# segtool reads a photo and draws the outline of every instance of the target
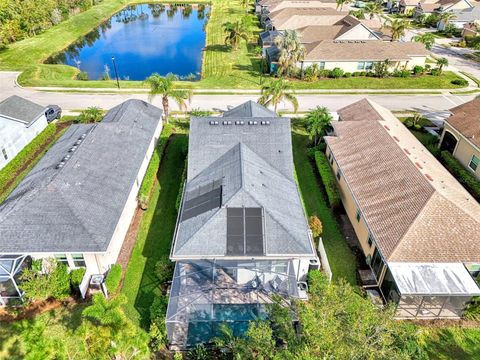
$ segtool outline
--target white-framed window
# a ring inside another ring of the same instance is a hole
[[[76,268],[82,267],[86,267],[86,264],[84,259],[84,255],[80,253],[75,254],[75,253],[71,255],[72,257],[73,263]]]
[[[318,66],[320,70],[324,70],[325,68],[325,62],[320,62],[319,61]]]
[[[480,162],[480,158],[475,155],[473,155],[468,165],[468,167],[474,171],[476,171],[478,167]]]
[[[8,160],[8,155],[5,148],[2,148],[2,154],[5,160]]]
[[[69,267],[69,263],[66,254],[56,254],[55,257],[56,261],[63,264]]]
[[[371,70],[373,67],[373,62],[358,62],[357,65],[357,70]]]

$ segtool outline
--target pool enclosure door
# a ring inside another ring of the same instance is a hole
[[[19,287],[19,279],[22,269],[31,265],[31,257],[26,255],[18,255],[0,255],[0,306],[6,305],[11,299],[21,299],[22,293],[21,289]]]

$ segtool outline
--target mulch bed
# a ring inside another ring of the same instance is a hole
[[[63,301],[59,301],[54,299],[50,299],[42,301],[35,302],[25,307],[21,308],[19,306],[20,312],[19,310],[18,314],[8,312],[5,308],[0,308],[0,322],[4,322],[9,323],[25,319],[31,319],[38,315],[55,309],[61,306],[63,306],[77,302],[74,298],[70,297]]]
[[[480,321],[463,319],[435,319],[433,320],[408,320],[417,325],[435,328],[460,327],[463,328],[480,328]]]

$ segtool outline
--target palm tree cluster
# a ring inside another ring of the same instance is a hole
[[[425,34],[418,35],[413,38],[414,41],[419,42],[425,45],[426,49],[431,50],[432,50],[433,46],[435,43],[435,38],[433,34],[431,33],[423,33]]]
[[[306,128],[309,135],[312,140],[313,138],[313,145],[316,146],[319,144],[321,137],[325,135],[327,130],[331,127],[331,122],[333,118],[329,110],[325,107],[317,106],[317,107],[309,111],[305,119],[306,121]]]
[[[405,31],[410,27],[410,23],[404,19],[388,19],[385,23],[386,27],[390,29],[392,41],[400,40],[401,37],[405,35]]]
[[[242,39],[248,41],[249,37],[248,28],[246,21],[242,19],[235,22],[228,22],[224,24],[224,32],[226,33],[225,42],[226,45],[230,45],[233,50],[237,50],[240,42]]]
[[[274,40],[275,45],[279,49],[280,53],[278,61],[278,73],[281,75],[285,74],[290,77],[292,70],[296,68],[296,64],[304,59],[305,55],[305,48],[301,41],[300,37],[297,31],[293,30],[285,30],[282,36],[277,36]]]
[[[291,87],[288,81],[282,78],[278,78],[270,81],[262,87],[262,91],[261,96],[258,100],[259,104],[266,106],[272,105],[276,113],[278,105],[283,101],[288,101],[293,105],[295,113],[298,109],[298,102],[294,92]]]

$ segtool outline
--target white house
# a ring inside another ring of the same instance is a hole
[[[17,298],[22,295],[15,280],[21,270],[30,260],[54,257],[72,269],[85,266],[86,272],[80,290],[84,296],[93,275],[103,276],[118,258],[124,239],[137,206],[137,195],[150,159],[162,129],[161,110],[143,101],[129,100],[110,110],[100,123],[72,125],[51,148],[19,185],[0,206],[0,303],[6,303],[9,298]]]
[[[45,107],[15,95],[14,95],[0,102],[0,170],[8,163],[47,126],[47,120],[45,114]]]
[[[444,20],[440,20],[437,25],[437,28],[441,31],[445,29],[448,24],[454,25],[453,26],[458,29],[464,29],[465,25],[472,24],[476,22],[480,22],[480,7],[469,7],[469,8],[458,10],[451,10],[452,15],[453,13],[453,18],[448,21],[447,25]]]

